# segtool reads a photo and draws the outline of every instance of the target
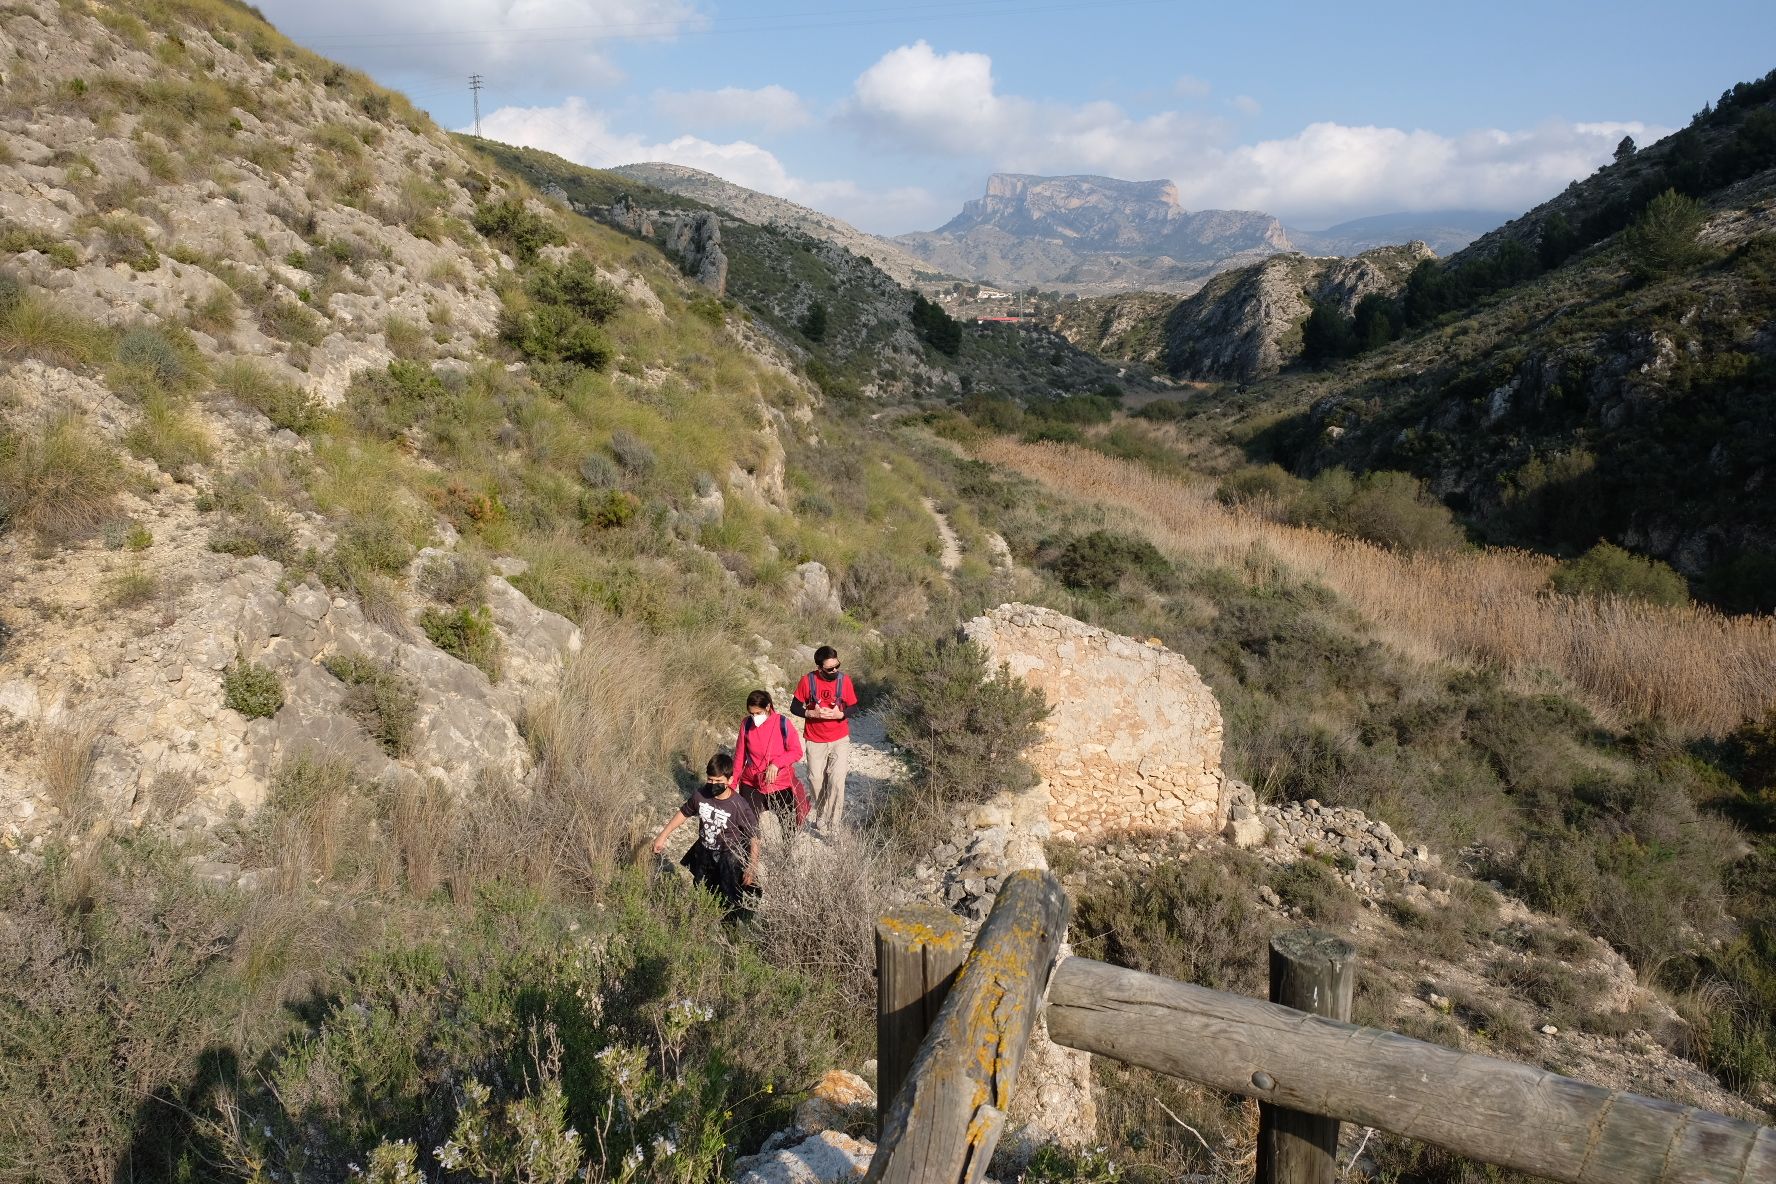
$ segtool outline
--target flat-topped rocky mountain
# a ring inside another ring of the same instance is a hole
[[[933,267],[1011,286],[1035,285],[1092,294],[1141,289],[1189,291],[1219,270],[1292,248],[1287,232],[1274,216],[1257,211],[1184,210],[1173,182],[1162,180],[1132,182],[1093,176],[1046,177],[997,173],[989,178],[984,196],[966,203],[961,214],[934,232],[901,235],[892,240]]]

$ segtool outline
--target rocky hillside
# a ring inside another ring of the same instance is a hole
[[[1395,314],[1406,325],[1401,338],[1325,370],[1283,375],[1227,408],[1234,439],[1247,438],[1242,423],[1266,425],[1252,449],[1307,475],[1332,466],[1406,470],[1423,479],[1487,539],[1575,555],[1604,539],[1670,564],[1691,581],[1691,590],[1731,609],[1776,608],[1768,590],[1776,559],[1769,471],[1776,421],[1770,395],[1776,355],[1768,329],[1776,309],[1771,259],[1776,243],[1776,83],[1737,86],[1689,128],[1619,161],[1452,257],[1415,273]]]
[[[934,232],[897,236],[893,241],[938,269],[1018,289],[1031,286],[1088,294],[1137,290],[1190,291],[1216,271],[1292,247],[1279,221],[1264,213],[1220,210],[1186,211],[1179,204],[1175,185],[1167,181],[1129,182],[1100,177],[1041,177],[997,173],[989,179],[984,197],[968,202],[957,217]]]
[[[614,580],[666,581],[666,555],[722,584],[721,566],[696,538],[721,520],[724,498],[767,512],[786,504],[784,448],[816,392],[759,338],[748,351],[710,320],[683,314],[697,292],[658,255],[546,207],[368,80],[294,49],[246,12],[227,8],[225,23],[151,28],[118,7],[16,4],[0,19],[0,49],[12,63],[0,130],[10,164],[0,174],[5,250],[0,321],[0,568],[8,584],[0,665],[0,712],[12,730],[0,751],[7,846],[35,850],[71,819],[164,820],[206,842],[219,877],[243,875],[248,854],[215,827],[276,799],[292,770],[320,752],[349,757],[356,778],[459,796],[488,776],[526,782],[537,760],[520,727],[582,644],[581,617],[645,594]],[[659,533],[649,560],[598,555],[631,521]],[[699,408],[700,435],[667,424],[664,407]],[[600,391],[598,408],[561,402],[590,384]]]
[[[955,278],[932,270],[930,265],[889,241],[864,232],[835,217],[781,198],[739,186],[704,171],[668,163],[640,163],[620,166],[610,170],[658,190],[689,198],[757,226],[777,228],[828,241],[871,263],[903,287],[916,288],[921,284]]]
[[[543,152],[480,141],[480,149],[540,189],[559,196],[575,210],[664,248],[693,274],[704,262],[685,253],[687,215],[696,210],[711,218],[722,258],[722,294],[746,311],[783,352],[801,362],[828,393],[900,402],[921,402],[981,391],[1022,399],[1057,398],[1110,385],[1141,385],[1141,377],[1035,327],[954,323],[929,303],[927,315],[955,325],[947,343],[913,316],[921,297],[826,231],[807,232],[782,222],[776,198],[743,203],[771,219],[762,224],[728,212],[715,213],[696,198],[652,189],[625,172],[590,169]]]
[[[1183,300],[1152,293],[1100,297],[1058,306],[1051,326],[1075,345],[1106,357],[1150,364],[1176,378],[1246,382],[1274,374],[1297,359],[1302,351],[1302,326],[1315,303],[1330,303],[1349,317],[1365,296],[1399,294],[1417,263],[1433,256],[1427,245],[1417,241],[1406,246],[1376,248],[1350,259],[1316,258],[1290,252],[1220,274]]]

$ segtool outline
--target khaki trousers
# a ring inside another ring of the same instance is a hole
[[[850,741],[848,736],[832,742],[805,742],[804,748],[810,781],[810,790],[813,800],[813,820],[823,829],[835,828],[843,823],[845,792]]]

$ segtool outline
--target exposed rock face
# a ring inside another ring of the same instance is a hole
[[[720,221],[715,214],[706,212],[680,218],[666,235],[667,250],[680,260],[689,275],[718,296],[725,295],[729,262],[722,249]]]
[[[1133,182],[1093,176],[1045,177],[998,173],[989,179],[985,196],[967,203],[960,215],[933,233],[901,235],[894,242],[943,270],[1016,286],[1031,284],[1092,293],[1141,289],[1189,291],[1215,271],[1293,248],[1281,223],[1268,214],[1250,211],[1186,211],[1179,205],[1176,186],[1166,180]]]
[[[1401,290],[1417,262],[1434,256],[1425,243],[1415,242],[1405,246],[1379,248],[1347,260],[1285,253],[1217,276],[1192,295],[1176,302],[1141,293],[1078,302],[1060,312],[1054,327],[1076,345],[1112,357],[1163,365],[1175,378],[1250,381],[1276,373],[1300,356],[1302,325],[1316,301],[1333,300],[1348,315],[1370,293],[1392,294]]]
[[[968,623],[964,631],[991,659],[1045,694],[1052,709],[1042,742],[1029,754],[1049,794],[1048,815],[1057,838],[1079,840],[1143,830],[1218,832],[1228,820],[1221,772],[1222,720],[1213,695],[1187,660],[1159,645],[1119,636],[1044,608],[1010,603]]]

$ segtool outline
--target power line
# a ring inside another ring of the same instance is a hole
[[[470,79],[470,88],[473,96],[474,112],[474,133],[477,138],[481,138],[481,123],[479,103],[479,95],[483,85],[481,74],[473,73]]]

